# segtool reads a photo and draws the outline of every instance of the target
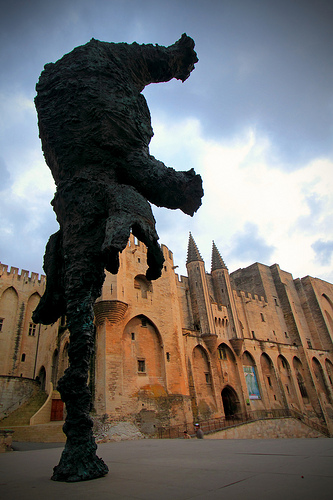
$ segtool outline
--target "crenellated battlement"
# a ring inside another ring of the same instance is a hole
[[[255,294],[252,295],[251,292],[247,292],[239,290],[235,290],[233,291],[235,298],[239,297],[242,298],[245,303],[252,302],[258,303],[262,305],[262,306],[266,306],[267,304],[264,297],[263,296],[259,296]]]
[[[28,271],[23,269],[19,273],[19,268],[11,266],[8,272],[8,265],[0,263],[0,277],[4,277],[9,278],[11,277],[19,281],[24,281],[28,283],[34,283],[38,282],[40,284],[45,284],[46,279],[45,275],[40,275],[37,273]]]

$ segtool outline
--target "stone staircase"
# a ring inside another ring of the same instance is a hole
[[[9,415],[0,421],[0,429],[12,430],[14,433],[12,438],[14,442],[46,442],[61,443],[66,441],[66,437],[62,431],[63,421],[49,422],[44,424],[30,425],[30,419],[44,404],[48,396],[46,393],[37,390],[30,399]]]
[[[14,426],[24,426],[30,424],[30,418],[42,407],[45,402],[47,398],[47,393],[37,390],[30,399],[6,417],[0,421],[0,428],[11,428]]]
[[[14,431],[13,438],[13,442],[29,442],[52,443],[66,443],[66,437],[62,430],[64,422],[58,421],[56,422],[50,422],[46,424],[33,425],[15,426],[11,426],[10,429]]]

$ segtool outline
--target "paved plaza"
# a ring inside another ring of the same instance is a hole
[[[263,499],[272,500],[331,500],[333,496],[333,439],[312,439],[225,440],[221,439],[161,440],[148,439],[133,441],[116,442],[99,445],[98,454],[109,465],[110,473],[102,479],[77,483],[59,483],[50,480],[53,467],[58,463],[62,449],[59,445],[43,445],[23,443],[14,444],[20,451],[0,454],[0,498],[5,500],[63,500],[67,499],[76,500],[128,500],[132,499],[145,500],[241,500]]]

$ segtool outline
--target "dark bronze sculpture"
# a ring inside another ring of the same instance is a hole
[[[69,367],[57,384],[68,413],[63,429],[68,439],[59,464],[55,467],[52,479],[60,481],[79,481],[101,477],[108,472],[107,465],[97,456],[90,415],[91,397],[87,384],[89,365],[94,343],[93,304],[100,295],[105,276],[104,269],[116,274],[119,266],[119,254],[126,246],[130,231],[147,246],[147,279],[152,280],[160,277],[164,259],[159,245],[154,219],[149,202],[172,209],[178,208],[192,216],[201,204],[203,194],[201,177],[192,170],[180,173],[166,166],[149,154],[148,146],[153,134],[148,106],[141,92],[149,83],[169,81],[173,78],[185,81],[198,61],[191,38],[184,34],[176,43],[168,47],[120,43],[116,44],[92,40],[85,45],[78,47],[55,63],[46,64],[36,87],[37,95],[35,99],[40,135],[45,158],[57,185],[57,191],[52,203],[61,229],[49,239],[44,258],[44,268],[47,278],[46,291],[33,315],[34,323],[51,324],[65,314],[70,334]]]

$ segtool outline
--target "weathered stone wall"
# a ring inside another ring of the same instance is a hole
[[[283,419],[261,420],[233,427],[214,433],[205,435],[205,438],[210,439],[268,439],[291,438],[325,438],[322,434],[310,428],[301,422],[292,418]]]
[[[128,246],[122,253],[120,270],[116,276],[107,273],[101,298],[97,301],[95,309],[105,309],[102,304],[107,302],[122,303],[122,315],[117,314],[109,307],[103,318],[99,314],[97,324],[95,409],[100,414],[107,414],[114,420],[125,419],[138,423],[151,432],[160,425],[171,425],[177,422],[190,419],[189,397],[184,347],[182,336],[182,319],[177,286],[178,280],[174,272],[173,254],[164,245],[162,248],[165,260],[161,278],[149,283],[144,276],[147,268],[146,257],[146,247],[131,236]]]
[[[95,412],[114,421],[125,420],[138,424],[152,432],[159,427],[224,416],[229,410],[240,412],[264,409],[294,408],[321,423],[333,418],[333,352],[330,340],[333,336],[333,285],[316,279],[293,280],[291,274],[280,270],[278,265],[268,266],[258,263],[230,274],[223,268],[223,280],[217,280],[206,272],[202,259],[197,270],[195,262],[191,262],[189,277],[176,276],[172,252],[162,245],[165,261],[161,278],[151,282],[145,280],[147,248],[132,236],[121,256],[118,275],[107,273],[101,296],[96,303],[95,311],[96,333],[96,349],[90,383],[93,390]],[[9,375],[14,364],[17,376],[33,378],[40,375],[45,367],[44,382],[46,389],[52,380],[54,387],[67,365],[68,331],[64,320],[36,331],[39,335],[29,336],[29,316],[38,292],[42,293],[43,281],[34,275],[30,279],[24,270],[7,272],[7,266],[3,266],[0,281],[0,301],[4,328],[0,332],[0,374]],[[260,394],[258,399],[249,398],[243,366],[253,366]],[[311,348],[307,342],[308,338],[315,340]],[[194,323],[202,318],[202,326]],[[219,294],[216,286],[224,287]],[[194,289],[195,300],[190,299]],[[232,293],[232,300],[225,298]]]

